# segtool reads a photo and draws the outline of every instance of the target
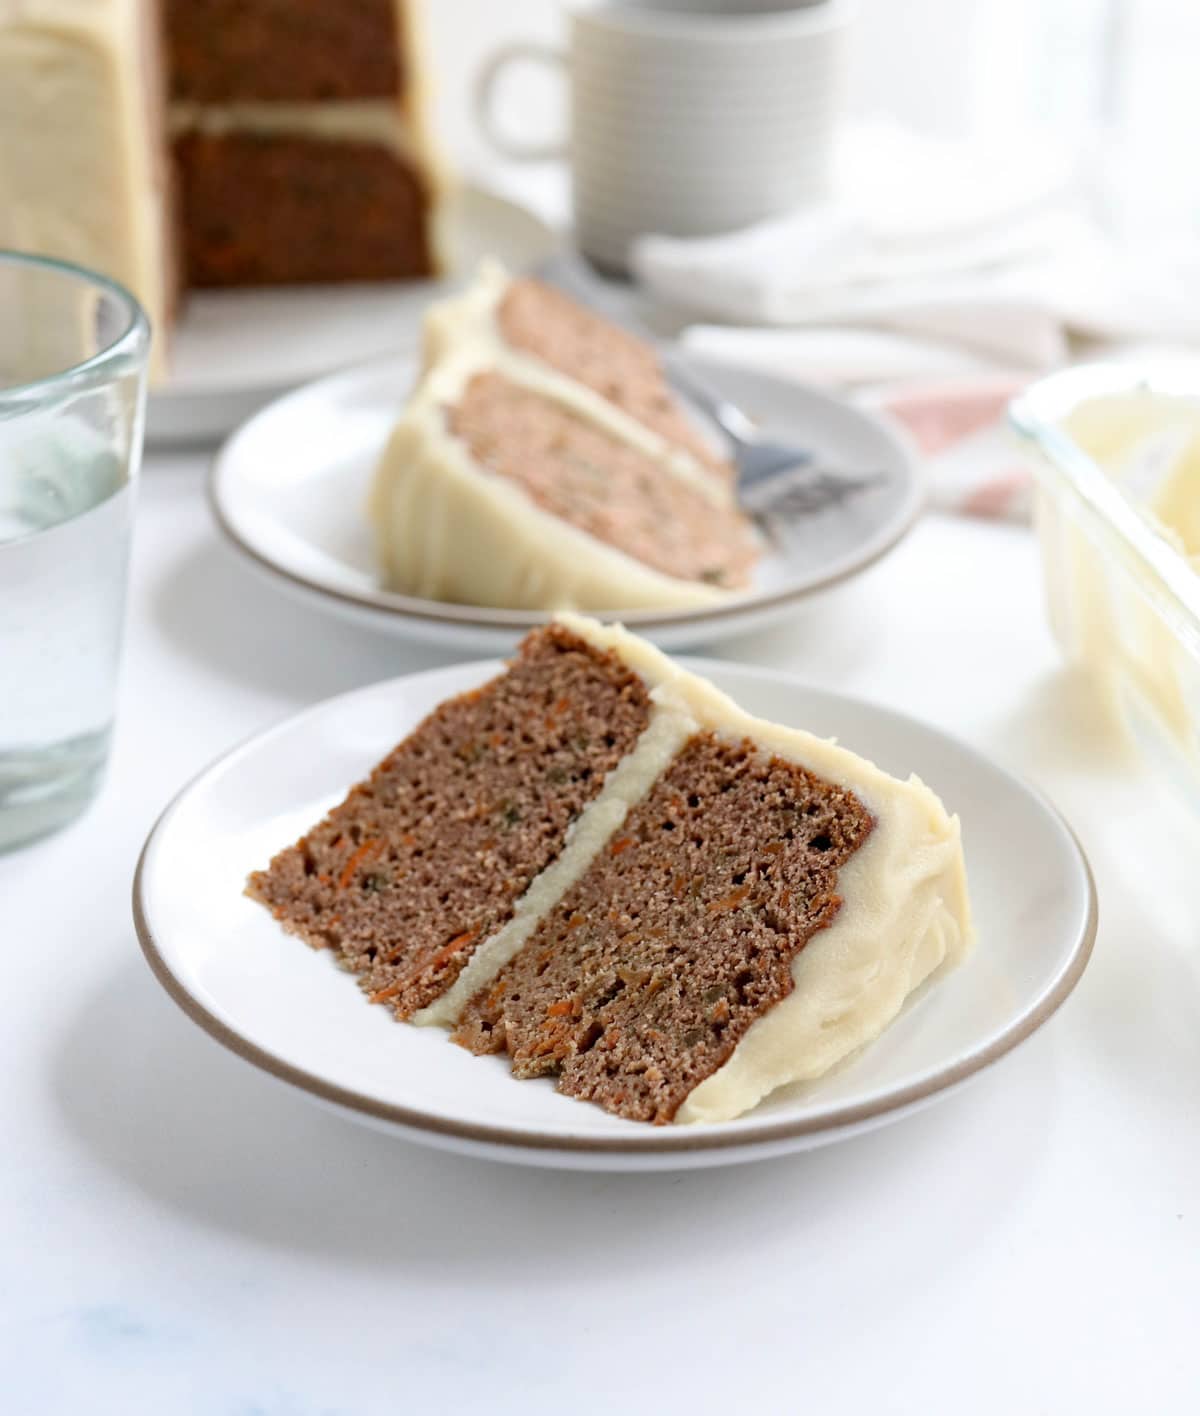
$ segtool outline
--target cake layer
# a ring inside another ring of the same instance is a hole
[[[531,278],[510,280],[496,308],[496,321],[502,338],[509,346],[535,357],[557,371],[595,391],[661,437],[694,455],[702,463],[732,480],[733,470],[728,461],[719,458],[686,416],[665,378],[660,363],[652,348],[550,286]]]
[[[689,483],[664,473],[660,465],[640,450],[631,448],[540,394],[527,391],[497,372],[474,374],[457,404],[448,409],[449,432],[464,444],[472,458],[490,472],[513,482],[544,510],[665,575],[731,589],[746,585],[758,548],[740,518],[715,514],[711,501]]]
[[[510,671],[481,689],[443,704],[321,823],[249,881],[249,892],[310,944],[334,948],[378,1001],[386,1001],[401,1018],[435,1001],[453,982],[476,948],[510,922],[530,884],[559,857],[572,826],[651,721],[650,697],[642,681],[614,656],[559,625],[531,634]]]
[[[396,96],[407,84],[406,57],[403,47],[405,0],[166,0],[167,30],[169,37],[172,97],[207,103],[241,99],[288,101]]]
[[[153,327],[152,374],[161,374],[176,284],[172,242],[171,184],[165,154],[162,81],[155,7],[136,0],[0,0],[0,246],[68,260],[100,272],[128,287],[142,303]]]
[[[753,1023],[793,990],[792,959],[839,911],[838,872],[871,832],[873,820],[855,796],[748,742],[726,742],[707,731],[691,738],[589,870],[544,918],[519,955],[467,1006],[454,1038],[478,1053],[507,1050],[517,1077],[557,1075],[559,1089],[633,1120],[670,1121],[691,1091],[725,1062]]]
[[[200,286],[324,282],[424,277],[435,271],[430,225],[431,194],[426,173],[383,145],[237,131],[216,135],[193,130],[177,138],[175,145],[182,199],[186,270],[190,283]]]

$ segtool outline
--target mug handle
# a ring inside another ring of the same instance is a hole
[[[512,63],[533,61],[565,71],[567,60],[565,53],[549,45],[524,42],[503,47],[488,59],[476,77],[474,88],[474,110],[476,123],[483,136],[499,154],[511,160],[523,162],[539,161],[566,157],[568,149],[567,138],[541,142],[525,142],[507,137],[494,123],[495,93],[502,74]]]

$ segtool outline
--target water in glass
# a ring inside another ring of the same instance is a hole
[[[32,348],[31,340],[12,338],[13,325],[0,334],[0,850],[46,833],[75,816],[94,794],[105,765],[112,725],[131,526],[134,483],[141,432],[142,362],[135,348],[131,358],[80,376],[42,377],[22,386],[20,354]],[[90,301],[89,334],[103,353],[103,328],[93,335],[104,304]],[[10,287],[28,298],[31,282],[49,276],[19,271],[23,283]],[[24,299],[8,307],[46,311],[46,300]],[[6,277],[0,257],[0,295]]]

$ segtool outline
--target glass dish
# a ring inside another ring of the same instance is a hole
[[[1150,365],[1091,365],[1067,370],[1036,383],[1011,405],[1011,421],[1035,452],[1035,523],[1043,562],[1052,628],[1069,662],[1085,667],[1119,721],[1165,777],[1184,790],[1200,814],[1200,362],[1179,360]]]

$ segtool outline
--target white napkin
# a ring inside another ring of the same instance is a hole
[[[839,157],[836,196],[830,202],[723,236],[687,239],[648,234],[635,245],[632,268],[653,296],[702,316],[736,324],[874,328],[919,339],[919,353],[967,351],[997,367],[1039,370],[1063,362],[1071,333],[1105,340],[1155,337],[1200,342],[1200,302],[1187,300],[1181,292],[1200,288],[1200,253],[1190,247],[1128,250],[1107,239],[1070,196],[1070,171],[1051,154],[1031,143],[947,143],[872,124],[849,134]]]
[[[952,343],[878,330],[814,326],[802,328],[748,328],[711,324],[691,324],[678,335],[683,348],[713,361],[751,367],[777,376],[840,389],[868,389],[927,380],[995,373],[995,361]]]

